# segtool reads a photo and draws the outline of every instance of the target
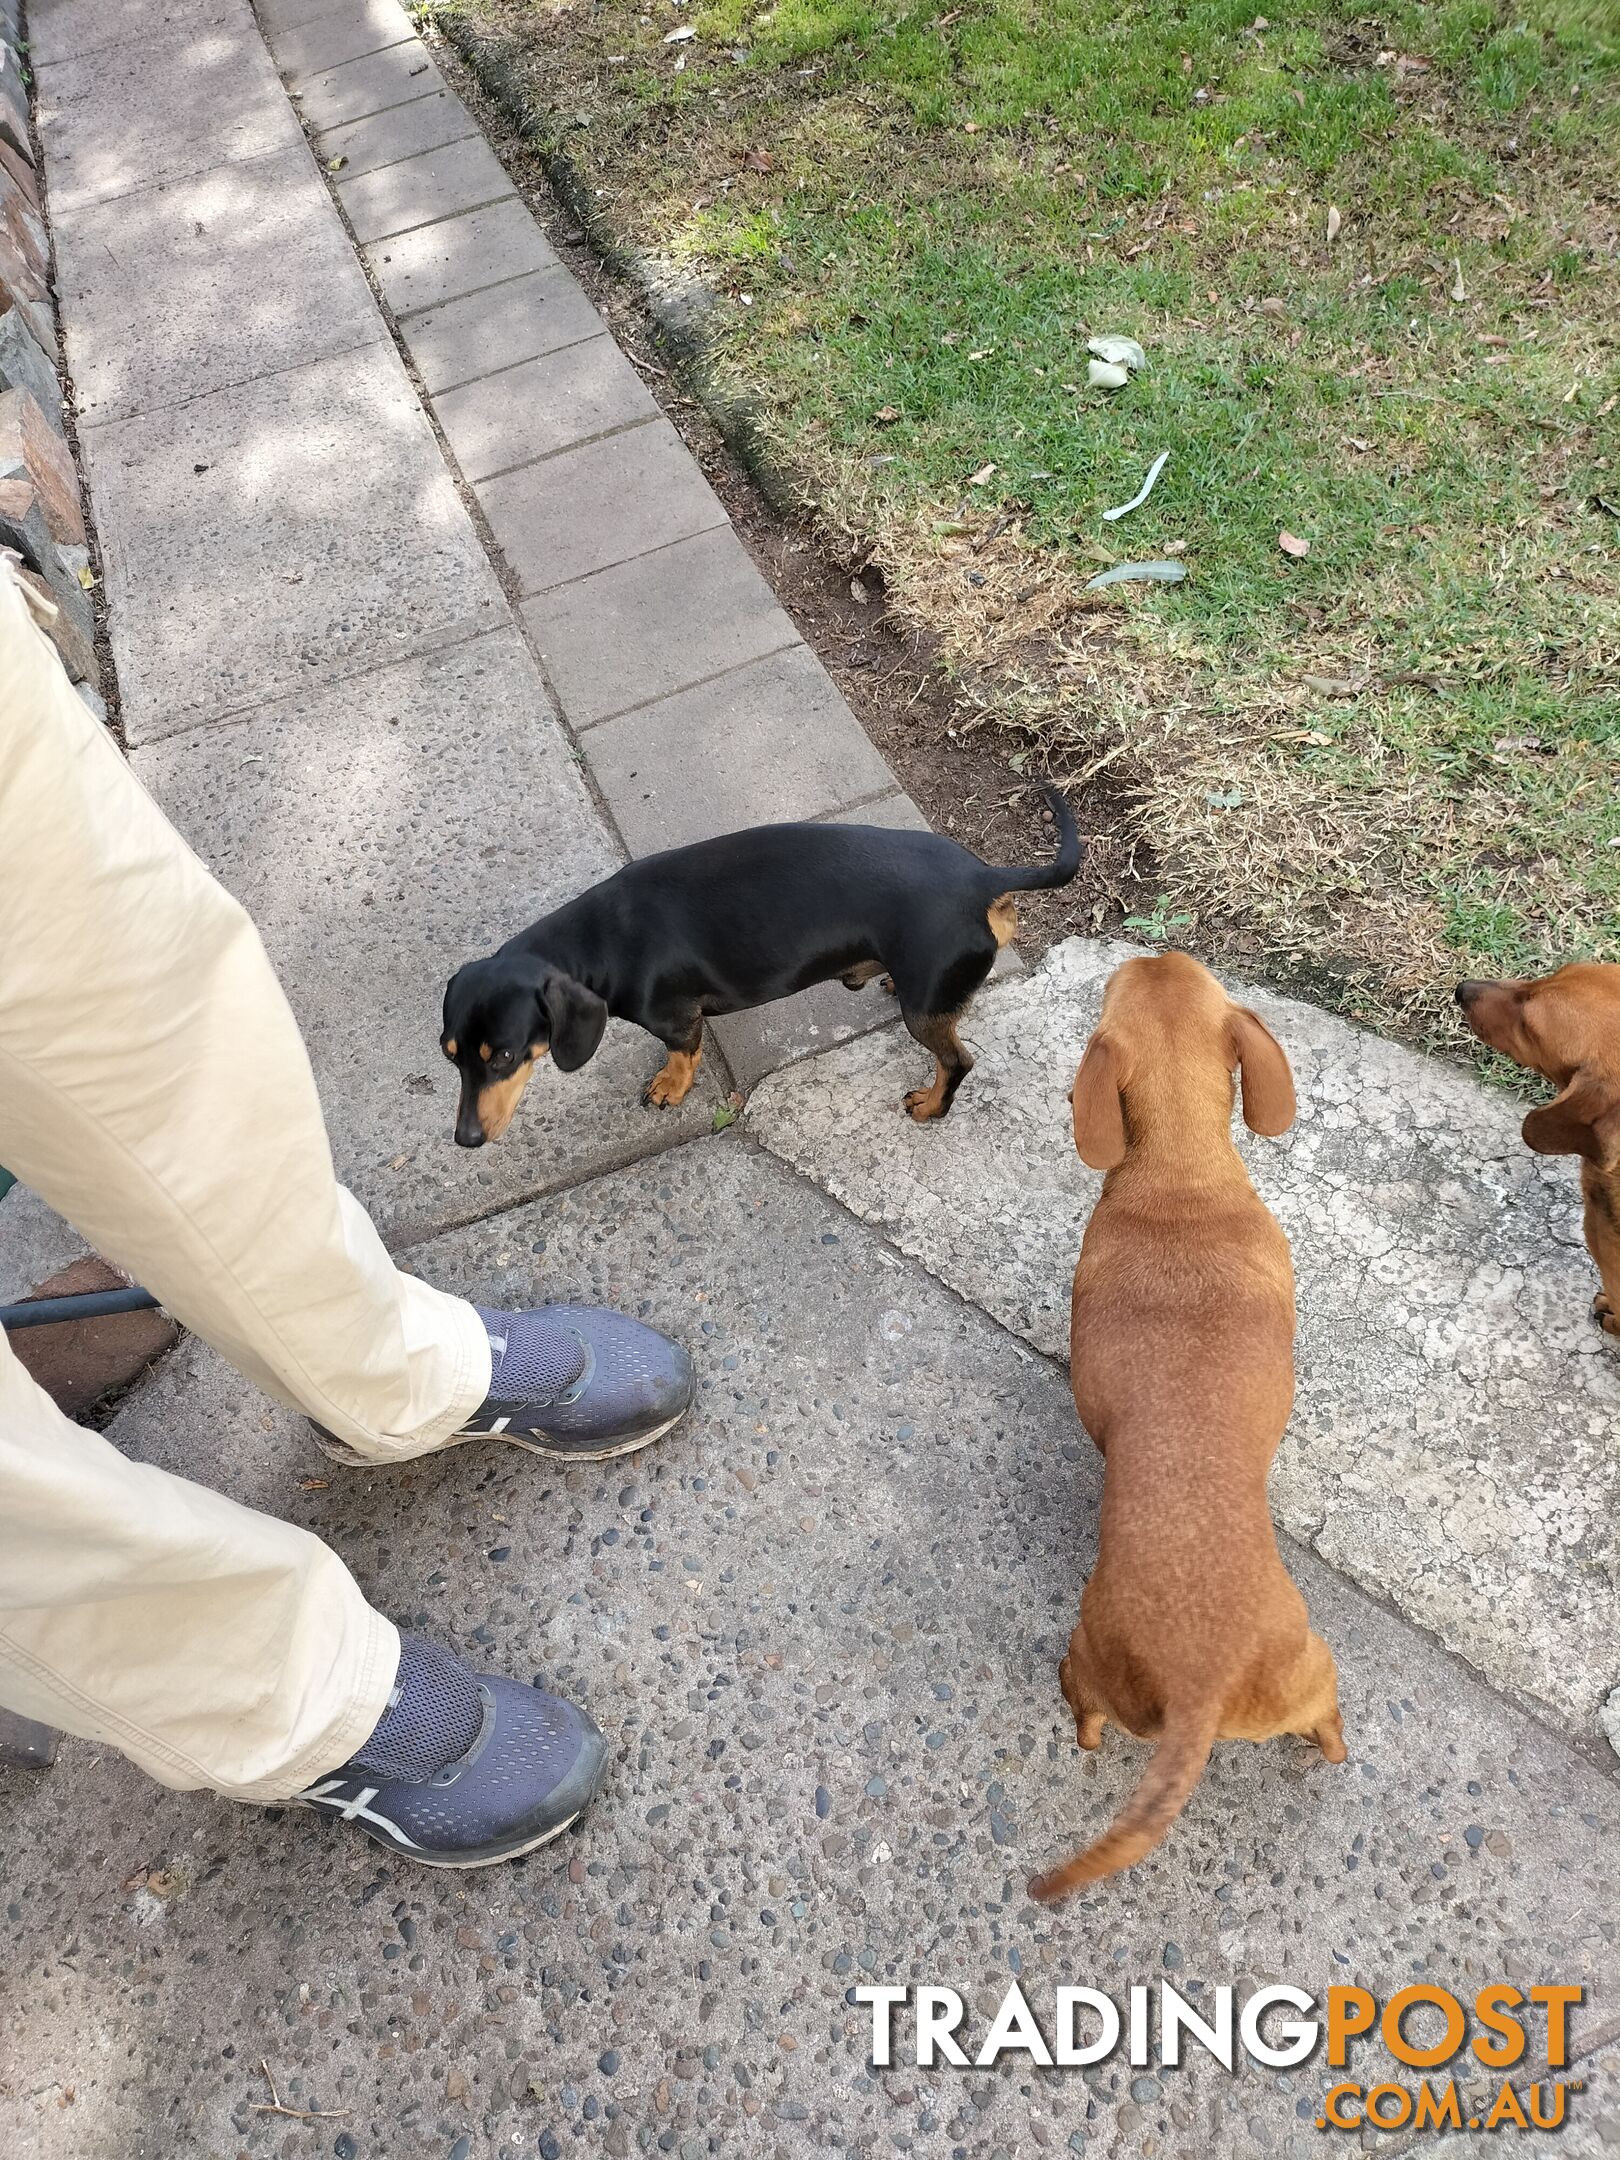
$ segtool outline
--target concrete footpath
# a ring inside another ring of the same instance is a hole
[[[189,1339],[128,1401],[111,1429],[119,1446],[316,1529],[385,1610],[478,1660],[578,1693],[618,1747],[607,1793],[576,1836],[515,1866],[462,1876],[415,1872],[313,1818],[158,1790],[113,1756],[69,1742],[53,1772],[0,1779],[0,2148],[42,2160],[255,2155],[501,2160],[579,2152],[709,2155],[1317,2154],[1326,2069],[1142,2065],[874,2070],[857,1985],[937,1981],[961,1992],[978,2038],[1014,1978],[1045,2020],[1058,1985],[1217,1987],[1583,1982],[1565,2155],[1620,2150],[1620,1762],[1601,1721],[1620,1674],[1620,1358],[1592,1330],[1570,1168],[1526,1156],[1511,1111],[1467,1080],[1286,1000],[1259,999],[1295,1059],[1303,1114],[1294,1135],[1248,1153],[1294,1240],[1301,1288],[1301,1403],[1273,1487],[1291,1565],[1340,1661],[1350,1762],[1331,1769],[1299,1747],[1223,1748],[1173,1834],[1139,1871],[1051,1913],[1029,1904],[1025,1877],[1094,1832],[1136,1782],[1145,1752],[1112,1732],[1095,1758],[1077,1752],[1054,1672],[1093,1551],[1100,1471],[1061,1370],[1069,1277],[1093,1183],[1072,1156],[1064,1095],[1116,949],[1076,940],[983,995],[964,1031],[980,1060],[944,1127],[913,1128],[898,1106],[926,1063],[877,992],[828,991],[721,1026],[705,1084],[677,1116],[640,1109],[656,1047],[618,1026],[582,1074],[540,1073],[502,1145],[458,1153],[436,1015],[449,969],[635,853],[770,816],[917,817],[730,529],[719,502],[393,1],[33,0],[27,21],[66,346],[132,765],[259,922],[308,1037],[340,1170],[422,1275],[501,1305],[580,1296],[639,1310],[692,1345],[703,1387],[692,1419],[629,1463],[569,1471],[475,1447],[386,1474],[334,1471],[303,1430]],[[0,1284],[71,1253],[71,1233],[16,1195],[0,1217]],[[752,1091],[738,1127],[710,1129],[731,1084]],[[1351,2073],[1370,2086],[1395,2067],[1373,2041]]]

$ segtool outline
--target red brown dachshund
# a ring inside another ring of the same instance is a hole
[[[1585,1236],[1602,1285],[1593,1302],[1593,1315],[1607,1334],[1620,1337],[1620,964],[1570,963],[1546,977],[1503,981],[1466,980],[1454,992],[1472,1031],[1483,1042],[1521,1066],[1543,1075],[1560,1091],[1555,1099],[1527,1114],[1521,1129],[1526,1144],[1538,1153],[1580,1156]]]
[[[1282,1564],[1267,1504],[1267,1474],[1292,1407],[1295,1312],[1291,1253],[1284,1233],[1256,1194],[1230,1134],[1236,1070],[1249,1129],[1277,1136],[1293,1122],[1296,1096],[1286,1055],[1257,1015],[1232,1003],[1212,976],[1189,956],[1173,953],[1130,960],[1113,975],[1072,1092],[1075,1145],[1085,1163],[1108,1174],[1086,1230],[1072,1291],[1071,1374],[1077,1412],[1105,1459],[1098,1556],[1059,1675],[1083,1748],[1096,1749],[1109,1719],[1157,1747],[1138,1787],[1111,1827],[1083,1852],[1029,1884],[1034,1897],[1049,1901],[1140,1861],[1164,1836],[1192,1794],[1216,1740],[1308,1736],[1331,1762],[1345,1760],[1334,1660]]]

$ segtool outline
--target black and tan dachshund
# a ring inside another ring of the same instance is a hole
[[[1063,886],[1078,874],[1083,847],[1063,794],[1046,790],[1060,839],[1051,863],[1028,869],[988,866],[960,844],[935,833],[841,824],[785,824],[748,829],[635,861],[511,939],[492,956],[463,965],[446,986],[441,1047],[461,1075],[456,1141],[473,1148],[504,1133],[537,1060],[549,1050],[559,1069],[573,1072],[595,1054],[610,1014],[643,1027],[667,1047],[667,1060],[644,1091],[643,1101],[658,1108],[681,1103],[697,1077],[705,1016],[750,1009],[837,977],[853,990],[886,974],[910,1033],[936,1056],[934,1081],[907,1094],[903,1107],[919,1122],[944,1116],[973,1061],[958,1038],[955,1024],[1017,928],[1012,893]]]

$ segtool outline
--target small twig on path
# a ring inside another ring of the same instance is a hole
[[[338,2119],[347,2115],[349,2110],[306,2110],[287,2106],[281,2102],[267,2060],[261,2058],[260,2069],[271,2091],[272,2099],[270,2103],[249,2103],[252,2111],[301,2120],[319,2120]]]

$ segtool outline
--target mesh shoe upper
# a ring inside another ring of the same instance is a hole
[[[463,1429],[551,1443],[559,1454],[617,1451],[665,1429],[688,1408],[695,1386],[691,1360],[683,1348],[644,1323],[604,1308],[559,1304],[528,1314],[482,1313],[492,1337],[504,1333],[508,1346],[486,1402]],[[514,1386],[519,1370],[554,1375],[563,1363],[557,1345],[571,1343],[577,1366],[567,1385],[537,1401]],[[543,1321],[546,1329],[529,1334],[519,1323]]]
[[[501,1676],[470,1676],[480,1698],[480,1732],[469,1755],[427,1780],[390,1779],[353,1762],[315,1781],[298,1798],[330,1818],[351,1822],[376,1841],[413,1858],[437,1865],[475,1865],[519,1855],[566,1827],[592,1798],[601,1778],[607,1750],[595,1723],[575,1704]]]
[[[571,1308],[548,1306],[526,1311],[510,1312],[476,1307],[491,1342],[492,1364],[489,1401],[544,1406],[556,1400],[581,1375],[586,1359],[584,1346],[562,1316]]]
[[[475,1676],[449,1651],[416,1635],[402,1633],[400,1662],[389,1704],[373,1733],[352,1759],[352,1766],[374,1776],[407,1781],[424,1781],[466,1756],[478,1738],[484,1719],[484,1705]]]

